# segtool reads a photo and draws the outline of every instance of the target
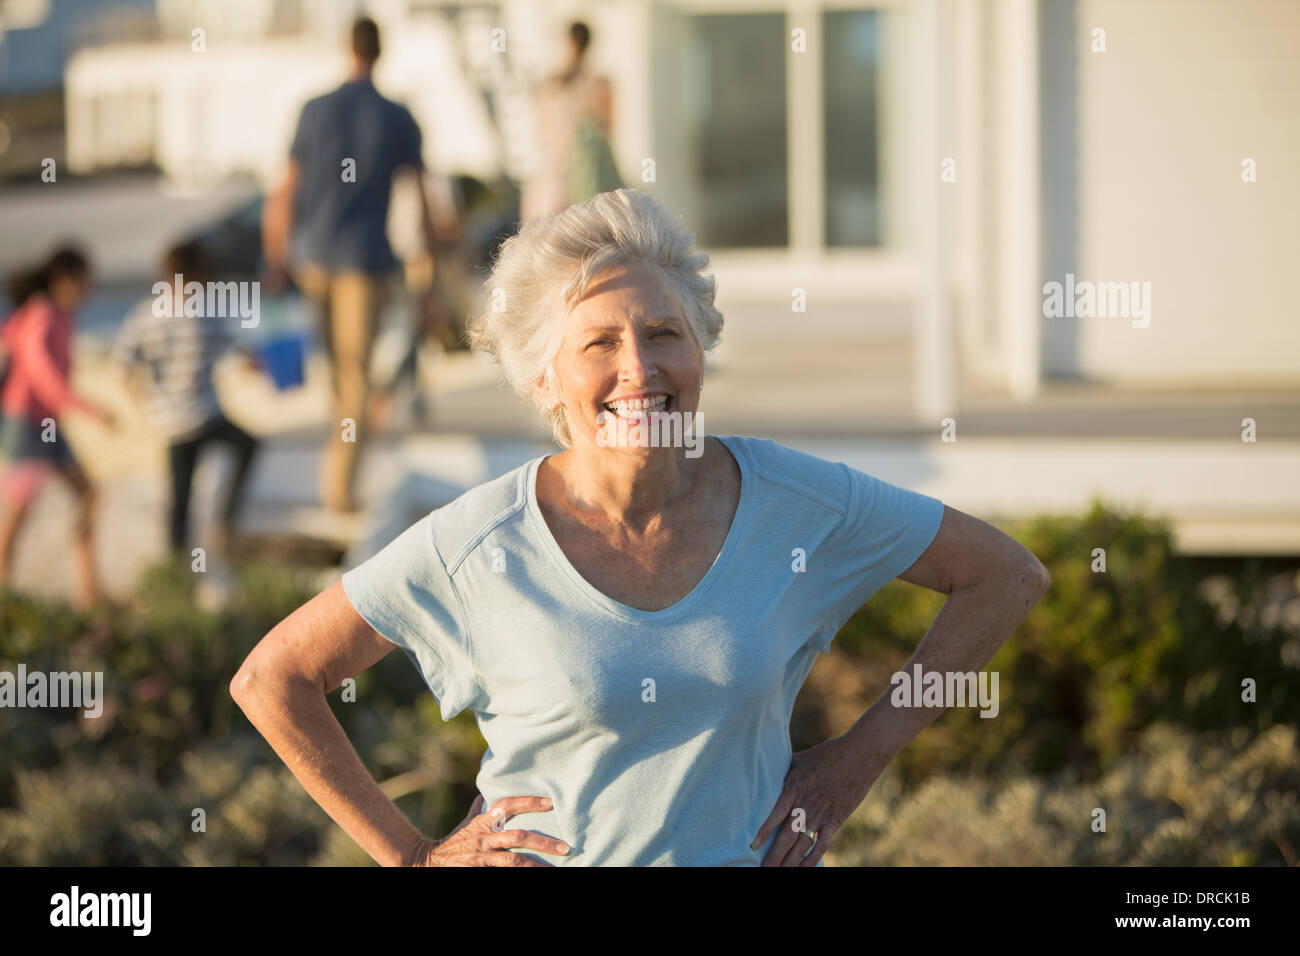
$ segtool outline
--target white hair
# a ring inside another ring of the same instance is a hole
[[[592,279],[609,267],[629,261],[641,261],[659,267],[678,298],[691,333],[702,352],[714,348],[720,336],[724,317],[714,306],[716,279],[703,273],[709,256],[693,248],[694,236],[686,231],[681,221],[650,196],[635,189],[623,188],[598,194],[587,201],[531,221],[504,242],[481,291],[479,304],[469,324],[467,339],[472,347],[492,354],[502,366],[508,383],[519,396],[536,401],[532,388],[544,374],[554,387],[553,361],[563,338],[565,305],[582,297]],[[563,407],[543,409],[557,443],[566,449],[572,443]]]

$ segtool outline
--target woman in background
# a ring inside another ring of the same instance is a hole
[[[17,534],[40,488],[52,474],[63,478],[76,496],[77,508],[74,527],[75,605],[84,611],[101,598],[94,562],[93,537],[96,493],[88,476],[76,459],[60,427],[67,411],[78,410],[111,427],[114,418],[103,407],[76,394],[70,387],[70,354],[75,314],[88,295],[93,276],[86,256],[74,247],[63,247],[37,267],[19,272],[11,279],[9,293],[15,309],[3,326],[2,340],[8,367],[0,393],[0,444],[10,465],[0,485],[4,511],[0,518],[0,589],[6,585]]]
[[[608,143],[613,117],[611,88],[607,78],[589,73],[584,66],[584,57],[591,40],[590,29],[583,22],[575,22],[569,27],[567,61],[564,69],[542,81],[534,92],[534,104],[540,137],[539,169],[523,188],[520,216],[523,223],[565,209],[572,204],[586,201],[597,193],[616,189],[623,186]]]

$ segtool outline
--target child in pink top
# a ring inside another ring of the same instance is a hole
[[[77,604],[85,609],[100,598],[93,558],[94,488],[60,432],[59,421],[68,410],[82,411],[104,424],[112,424],[112,416],[100,406],[74,393],[69,383],[72,318],[89,291],[92,276],[87,259],[79,251],[65,247],[40,266],[15,276],[9,289],[16,309],[5,322],[0,339],[9,364],[0,395],[0,443],[9,466],[0,485],[4,508],[0,521],[0,588],[5,587],[17,534],[39,489],[52,474],[62,477],[70,486],[78,501],[74,548],[77,571]]]

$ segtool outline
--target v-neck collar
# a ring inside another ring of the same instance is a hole
[[[747,526],[754,495],[754,479],[747,454],[736,436],[709,436],[717,438],[735,459],[741,473],[741,487],[739,501],[721,550],[712,564],[690,593],[669,607],[653,611],[647,611],[622,604],[595,587],[582,576],[568,559],[552,533],[540,508],[536,492],[536,480],[540,465],[549,455],[540,456],[530,461],[523,476],[527,512],[545,548],[557,565],[593,602],[620,619],[640,623],[654,623],[675,618],[697,607],[725,572]]]

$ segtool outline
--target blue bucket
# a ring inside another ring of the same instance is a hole
[[[261,346],[260,356],[276,388],[282,391],[304,384],[305,336],[300,333],[291,333],[268,340]]]

